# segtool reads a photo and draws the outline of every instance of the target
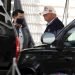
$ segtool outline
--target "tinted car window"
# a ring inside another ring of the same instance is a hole
[[[0,12],[5,13],[5,11],[1,5],[0,8]]]
[[[5,22],[5,18],[1,13],[0,16],[0,21]]]
[[[5,22],[5,17],[4,16],[0,14],[0,21]],[[0,13],[6,14],[5,13],[5,12],[2,6],[0,6]]]

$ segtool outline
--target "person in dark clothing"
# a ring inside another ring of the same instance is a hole
[[[47,27],[44,32],[45,33],[46,32],[50,32],[54,34],[55,34],[55,37],[59,31],[64,27],[63,23],[60,21],[56,15],[56,13],[55,9],[51,6],[45,6],[43,11],[42,14],[45,20],[46,22],[47,20]]]
[[[19,9],[15,9],[17,10],[13,11],[12,16],[13,24],[15,25],[16,31],[17,31],[20,43],[20,50],[27,48],[32,47],[33,44],[32,44],[30,36],[28,33],[27,27],[24,25],[24,11]]]

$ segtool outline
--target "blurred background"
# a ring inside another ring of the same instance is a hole
[[[36,45],[41,44],[40,38],[46,27],[46,22],[44,20],[43,16],[38,13],[41,13],[43,11],[43,7],[47,5],[53,6],[55,8],[57,15],[62,22],[63,22],[65,26],[69,24],[67,23],[70,23],[75,17],[75,0],[1,0],[5,2],[8,1],[7,3],[8,3],[8,7],[9,7],[8,9],[5,4],[5,7],[8,11],[11,17],[11,15],[12,11],[17,8],[19,8],[23,9],[25,13],[25,17],[26,23],[32,38],[35,44]],[[9,6],[10,2],[11,4],[11,6]]]

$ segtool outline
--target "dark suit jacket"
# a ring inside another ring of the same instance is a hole
[[[28,28],[27,27],[23,27],[22,30],[24,38],[23,49],[28,48],[34,47],[33,46],[34,44],[30,35],[28,31]]]
[[[23,45],[23,49],[32,47],[33,45],[33,43],[29,34],[27,27],[22,27],[23,39],[24,37]],[[16,28],[18,35],[19,33],[19,28]]]
[[[57,18],[56,18],[53,20],[54,21],[49,24],[51,25],[48,25],[45,31],[46,32],[50,32],[55,34],[55,37],[59,31],[60,30],[64,27],[63,23]]]

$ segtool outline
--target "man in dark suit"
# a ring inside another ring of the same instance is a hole
[[[59,31],[64,27],[63,23],[60,21],[56,15],[56,13],[55,9],[51,6],[45,6],[43,11],[42,14],[45,20],[46,22],[47,20],[47,27],[45,31],[46,32],[50,32],[55,34],[55,37]]]
[[[19,9],[15,9],[17,10],[13,11],[12,16],[13,24],[15,25],[16,31],[17,31],[20,43],[20,50],[27,48],[34,46],[33,45],[31,41],[31,38],[28,32],[26,25],[24,25],[24,11]]]

